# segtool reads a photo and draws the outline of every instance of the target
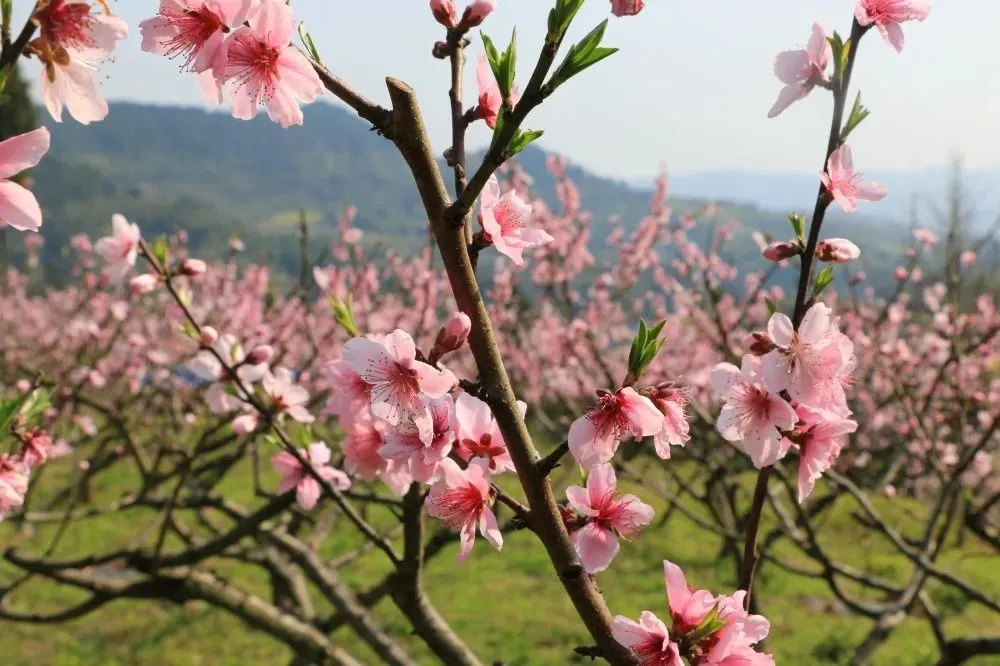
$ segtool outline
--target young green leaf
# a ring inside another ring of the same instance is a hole
[[[775,314],[778,310],[778,309],[774,302],[769,298],[765,296],[765,303],[768,311],[770,315]]]
[[[791,213],[788,217],[790,223],[797,238],[804,238],[804,228],[805,220],[804,216],[798,213]]]
[[[565,59],[553,75],[548,85],[553,90],[581,72],[617,52],[617,48],[610,48],[599,46],[604,36],[608,20],[606,19],[581,40],[570,48]]]
[[[834,271],[832,266],[826,266],[817,276],[814,285],[813,294],[813,298],[817,297],[834,281]]]
[[[505,152],[508,157],[512,157],[523,151],[526,147],[539,138],[544,134],[544,130],[526,130],[524,131],[519,131],[516,136],[512,139],[510,144]]]
[[[840,139],[842,143],[846,141],[848,137],[855,128],[870,115],[870,111],[862,105],[861,100],[860,92],[858,92],[849,116],[841,132]]]
[[[298,32],[301,40],[309,56],[318,63],[322,64],[322,60],[310,34],[305,28],[305,22],[299,23]]]

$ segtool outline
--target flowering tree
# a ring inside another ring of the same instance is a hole
[[[666,177],[659,182],[648,216],[630,233],[618,226],[606,242],[618,255],[605,267],[591,252],[589,220],[561,163],[553,159],[561,212],[530,195],[528,180],[511,159],[543,133],[523,128],[530,114],[570,80],[616,52],[603,44],[607,20],[564,50],[583,0],[558,0],[548,13],[546,37],[526,84],[515,86],[519,51],[514,39],[501,50],[483,32],[476,105],[466,108],[462,82],[473,29],[484,26],[497,1],[476,0],[460,11],[451,0],[432,0],[430,13],[446,31],[432,54],[449,64],[452,141],[445,155],[454,185],[450,192],[432,150],[414,90],[388,77],[388,107],[371,102],[325,66],[312,40],[281,0],[162,0],[158,14],[141,24],[144,50],[178,59],[213,103],[229,96],[235,118],[252,118],[262,107],[282,127],[303,122],[301,107],[328,90],[395,145],[411,170],[444,270],[435,270],[433,255],[371,257],[345,212],[331,265],[314,267],[322,299],[268,297],[268,271],[190,258],[181,238],[144,239],[139,226],[117,215],[105,239],[75,238],[80,285],[34,298],[13,273],[4,297],[4,376],[18,392],[0,411],[16,445],[0,461],[0,512],[25,533],[56,525],[45,549],[7,549],[4,560],[23,573],[0,594],[0,618],[29,622],[69,621],[119,599],[199,600],[224,610],[291,648],[295,664],[362,663],[330,636],[345,625],[385,664],[417,663],[404,643],[370,609],[388,597],[438,661],[451,664],[483,663],[437,608],[423,582],[424,565],[454,541],[468,568],[481,548],[503,549],[506,534],[527,530],[538,539],[591,641],[567,649],[616,664],[727,666],[775,663],[763,643],[771,631],[754,581],[765,563],[822,580],[844,605],[874,622],[852,658],[864,664],[905,617],[917,613],[931,622],[943,665],[1000,652],[1000,638],[950,634],[926,592],[931,583],[946,586],[990,612],[1000,613],[998,600],[938,563],[944,542],[957,521],[996,553],[1000,490],[991,474],[996,428],[998,314],[990,297],[962,306],[962,277],[977,255],[950,232],[942,278],[922,294],[931,323],[920,326],[911,307],[921,259],[937,241],[923,230],[888,302],[860,293],[862,280],[854,274],[849,299],[833,294],[834,266],[858,260],[864,244],[822,235],[826,209],[882,199],[886,189],[860,180],[847,141],[869,112],[848,94],[861,43],[872,27],[900,51],[903,22],[928,16],[927,4],[910,0],[860,0],[846,38],[816,25],[806,48],[777,55],[774,71],[784,86],[769,115],[776,116],[813,91],[831,93],[833,113],[812,216],[791,215],[792,239],[760,243],[773,268],[745,276],[742,297],[723,287],[737,276],[722,254],[731,230],[720,229],[703,248],[685,233],[713,211],[678,217],[668,211]],[[42,61],[42,94],[52,118],[96,123],[108,113],[91,70],[130,29],[101,1],[41,0],[12,40],[13,7],[4,0],[0,83],[21,56]],[[612,614],[598,584],[613,571],[623,540],[640,538],[677,510],[718,540],[740,583],[731,595],[691,587],[675,562],[662,561],[667,604],[639,615]],[[833,558],[818,525],[845,503],[854,503],[865,526],[913,565],[908,579],[886,578]],[[66,532],[82,522],[135,514],[149,522],[120,546],[67,559],[54,555]],[[42,128],[0,143],[0,179],[36,165],[48,148],[48,132]],[[17,229],[37,231],[43,215],[28,189],[0,181],[0,219]],[[870,493],[928,498],[916,537],[885,520]],[[84,591],[84,601],[50,613],[31,610],[30,582],[42,578]],[[379,551],[389,571],[381,582],[360,590],[344,581],[344,572],[368,551]],[[266,577],[270,595],[226,579],[219,567],[228,560],[257,568]],[[480,119],[494,131],[480,165],[467,164],[465,131]],[[330,556],[325,543],[344,522],[361,536],[360,544]],[[73,452],[77,467],[57,484],[41,477],[50,459]],[[787,300],[768,280],[798,257],[797,287]],[[618,488],[618,479],[639,479],[661,502],[657,508]],[[498,264],[489,291],[477,274],[478,258],[496,250]],[[615,17],[639,15],[644,2],[612,1]],[[126,489],[112,498],[98,481],[125,476]],[[517,298],[526,283],[534,289],[531,308]],[[587,479],[573,484],[564,476],[578,466]],[[562,442],[541,455],[535,440]]]

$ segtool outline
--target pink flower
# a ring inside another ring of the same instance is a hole
[[[661,431],[664,425],[664,417],[649,399],[640,395],[629,386],[613,394],[606,391],[599,391],[597,405],[585,414],[574,421],[569,431],[568,442],[570,450],[580,465],[588,469],[610,461],[623,438],[630,434],[637,438],[653,435]]]
[[[480,26],[487,16],[495,10],[497,4],[497,0],[474,0],[470,5],[466,7],[459,25],[459,29],[464,30]]]
[[[930,7],[928,3],[920,0],[859,0],[855,12],[855,18],[860,25],[865,27],[875,24],[880,33],[887,43],[900,52],[904,44],[904,37],[900,24],[905,21],[914,20],[923,21],[929,15]]]
[[[841,206],[846,213],[855,213],[857,200],[878,201],[886,196],[887,192],[885,187],[872,183],[861,181],[861,175],[854,171],[851,150],[845,143],[835,150],[830,156],[826,172],[821,172],[820,177],[827,191]]]
[[[12,137],[0,143],[0,228],[7,225],[19,230],[37,231],[42,223],[42,213],[36,198],[28,189],[10,179],[24,171],[36,166],[48,151],[50,146],[50,133],[45,127]]]
[[[814,23],[810,39],[805,49],[780,52],[774,62],[774,73],[785,86],[781,91],[776,101],[768,113],[769,118],[776,117],[793,103],[806,97],[816,86],[827,82],[826,69],[832,57],[832,49],[827,39],[827,32],[820,24]]]
[[[457,23],[457,9],[453,0],[430,0],[430,7],[434,17],[439,23],[448,28],[454,28]]]
[[[0,454],[0,521],[15,509],[23,504],[29,481],[29,473],[27,467],[18,459],[8,454]]]
[[[690,395],[689,391],[675,387],[672,383],[665,383],[652,388],[649,397],[653,404],[663,414],[663,426],[661,430],[654,434],[654,444],[657,455],[664,460],[670,459],[670,446],[684,446],[690,439],[690,428],[685,411],[686,407],[690,401]]]
[[[837,374],[840,370],[843,361],[840,348],[834,344],[837,331],[833,321],[831,308],[823,303],[817,303],[808,310],[803,318],[798,331],[793,328],[792,321],[784,314],[776,313],[771,316],[768,325],[768,335],[776,347],[764,357],[762,370],[766,386],[774,394],[787,389],[792,399],[815,407],[820,399],[820,392],[825,380]]]
[[[402,422],[395,428],[388,430],[385,435],[385,443],[377,452],[384,458],[409,461],[410,470],[414,479],[421,483],[430,483],[437,473],[442,460],[451,452],[455,437],[452,427],[454,404],[450,395],[446,394],[439,398],[433,399],[426,399],[423,413],[414,414],[410,419]]]
[[[789,444],[782,434],[781,430],[791,430],[797,422],[797,417],[793,408],[776,393],[770,392],[765,388],[761,374],[761,359],[751,355],[744,355],[741,369],[729,363],[720,363],[712,370],[711,377],[714,389],[725,402],[716,423],[717,430],[728,442],[741,442],[741,447],[751,458],[756,467],[763,468],[774,464],[786,454]]]
[[[926,249],[932,249],[939,241],[938,237],[934,232],[929,229],[923,228],[915,229],[913,233],[915,239]]]
[[[456,453],[467,462],[477,458],[486,461],[492,475],[516,470],[502,435],[489,407],[486,403],[464,392],[460,392],[455,403],[455,421],[453,427],[456,434]],[[518,401],[517,405],[522,417],[526,411],[526,403]]]
[[[511,190],[501,196],[499,182],[494,174],[489,180],[486,188],[481,195],[480,221],[486,240],[493,243],[497,250],[511,259],[518,265],[523,265],[522,253],[524,249],[539,247],[552,241],[553,237],[541,229],[528,227],[533,207],[521,199],[515,191]]]
[[[326,404],[326,411],[340,418],[342,422],[349,421],[362,412],[371,403],[371,386],[360,377],[345,360],[337,360],[325,365],[325,371],[331,385],[332,393]]]
[[[21,454],[20,458],[24,465],[29,469],[37,467],[45,463],[50,457],[54,457],[55,446],[50,435],[42,430],[37,430],[28,434],[23,438]]]
[[[680,567],[670,561],[664,560],[664,577],[670,611],[673,622],[675,634],[684,635],[699,625],[717,603],[718,599],[707,590],[695,590],[688,585],[684,574]]]
[[[200,351],[187,365],[188,369],[201,379],[213,383],[205,392],[205,398],[210,410],[216,414],[229,413],[244,408],[244,402],[237,393],[233,382],[226,369],[220,361],[219,356],[230,368],[236,368],[237,377],[244,386],[251,384],[262,379],[269,371],[267,364],[251,365],[245,363],[246,358],[243,348],[232,334],[226,334],[218,337],[211,346],[215,353],[207,349]]]
[[[490,129],[495,129],[500,110],[503,104],[502,94],[485,54],[479,56],[477,71],[477,81],[479,93],[477,110],[478,116],[484,120]],[[520,92],[515,84],[511,90],[511,104],[515,107],[520,98]]]
[[[611,0],[612,9],[611,10],[614,15],[619,17],[626,16],[634,16],[641,12],[645,5],[644,0]]]
[[[371,386],[371,404],[373,414],[396,426],[406,414],[411,414],[421,408],[421,393],[433,398],[438,398],[449,392],[456,383],[454,375],[449,370],[440,370],[416,359],[416,349],[412,338],[405,332],[398,329],[385,337],[384,345],[365,338],[353,338],[344,345],[343,358],[350,368],[359,374],[360,378]]]
[[[34,14],[33,19],[40,27],[41,36],[30,43],[28,50],[44,64],[41,82],[42,97],[53,119],[60,123],[62,119],[62,110],[65,105],[74,119],[83,124],[101,120],[108,114],[108,107],[96,84],[93,74],[94,64],[111,56],[116,42],[129,36],[126,22],[108,12],[94,13],[89,2],[69,0],[51,0]]]
[[[847,239],[839,238],[833,238],[821,241],[817,246],[815,255],[818,260],[822,261],[838,263],[844,263],[859,258],[861,253],[860,249],[853,243]]]
[[[799,444],[800,456],[798,479],[798,500],[801,504],[811,493],[817,480],[833,466],[845,443],[845,435],[856,432],[858,425],[855,421],[843,418],[834,413],[801,405],[797,409],[800,422],[792,439]]]
[[[323,89],[322,83],[305,56],[290,44],[294,29],[292,10],[281,0],[260,0],[258,7],[249,18],[249,27],[242,27],[232,32],[227,41],[227,62],[225,68],[225,81],[235,81],[233,92],[233,116],[240,119],[253,119],[262,103],[266,106],[270,118],[286,128],[304,122],[300,103],[310,103],[320,95]]]
[[[153,291],[159,286],[160,280],[159,275],[148,273],[132,278],[129,283],[129,289],[131,293],[136,295],[147,294]]]
[[[271,398],[274,408],[278,414],[286,414],[296,421],[303,423],[311,423],[316,420],[309,412],[307,406],[309,399],[309,394],[306,389],[293,383],[291,374],[286,368],[276,368],[274,373],[263,377],[262,386],[265,393]]]
[[[141,236],[139,228],[136,224],[128,222],[124,216],[115,213],[112,217],[113,232],[111,236],[100,238],[95,245],[95,249],[105,260],[108,264],[108,276],[114,282],[118,282],[134,267],[138,255],[139,243]]]
[[[321,485],[290,452],[284,451],[271,458],[272,466],[282,476],[277,489],[278,494],[283,494],[295,489],[297,502],[302,509],[309,510],[313,509],[322,493]],[[340,491],[347,490],[351,485],[350,479],[341,471],[330,466],[331,451],[324,442],[309,444],[308,450],[298,449],[299,453],[309,464],[318,476],[330,482]]]
[[[969,266],[975,264],[977,260],[977,256],[975,251],[970,250],[966,250],[961,253],[960,258],[960,264],[963,266]]]
[[[619,550],[618,537],[632,538],[651,522],[654,512],[652,507],[640,501],[635,495],[617,493],[615,469],[609,464],[602,464],[593,468],[588,475],[586,490],[579,486],[571,486],[566,490],[567,498],[574,509],[587,519],[586,525],[572,533],[572,540],[587,573],[597,573],[607,568]]]
[[[255,431],[259,424],[259,416],[255,413],[248,413],[239,416],[234,419],[231,424],[231,428],[236,435],[241,436],[249,434]]]
[[[179,268],[178,274],[189,277],[193,277],[201,275],[205,273],[207,269],[207,265],[205,261],[197,259],[189,258],[184,260]]]
[[[448,528],[460,530],[460,548],[457,560],[464,561],[470,554],[474,543],[477,526],[483,537],[498,550],[502,549],[503,539],[496,518],[491,508],[493,501],[487,466],[484,460],[473,460],[464,471],[452,460],[447,457],[440,465],[442,476],[430,490],[426,503],[429,514],[441,520],[442,524]]]
[[[671,642],[667,627],[656,615],[649,611],[643,611],[638,623],[623,616],[616,616],[613,621],[613,635],[616,641],[630,649],[633,654],[639,661],[639,666],[684,666],[677,644]]]
[[[387,461],[378,453],[384,442],[385,422],[375,420],[369,415],[360,415],[351,420],[346,427],[346,436],[342,442],[342,451],[344,455],[344,467],[349,473],[371,480],[387,469]]]

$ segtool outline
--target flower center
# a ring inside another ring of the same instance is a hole
[[[167,57],[172,58],[180,56],[184,58],[183,69],[190,69],[205,43],[209,39],[217,32],[226,28],[219,17],[203,5],[200,9],[178,13],[167,10],[161,14],[171,26],[175,27],[178,31],[174,37],[165,43]]]
[[[55,46],[66,48],[80,48],[91,47],[96,45],[91,33],[95,22],[89,4],[85,2],[67,2],[63,0],[53,0],[34,13],[34,19],[40,26],[43,38]]]

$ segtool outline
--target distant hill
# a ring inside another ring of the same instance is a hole
[[[37,193],[46,211],[44,262],[49,280],[63,279],[66,262],[60,259],[70,236],[81,231],[95,237],[107,233],[111,213],[120,212],[140,223],[147,237],[182,228],[188,230],[192,247],[204,257],[220,256],[230,235],[237,234],[248,244],[250,257],[265,259],[292,272],[297,268],[297,248],[293,225],[301,208],[310,212],[312,241],[317,250],[329,243],[338,213],[351,203],[359,209],[357,225],[366,232],[366,240],[410,251],[425,239],[426,220],[406,166],[390,143],[372,132],[362,120],[340,108],[320,102],[306,108],[304,126],[284,130],[263,117],[247,123],[200,109],[114,103],[107,121],[85,127],[72,122],[48,125],[53,136],[51,153],[34,172]],[[608,230],[609,217],[618,216],[632,226],[648,211],[649,192],[623,182],[602,178],[573,165],[568,171],[579,187],[584,207],[593,214],[597,242]],[[906,231],[898,224],[862,215],[830,219],[829,236],[863,236],[866,258],[876,266],[888,269]],[[787,210],[767,210],[754,205],[728,204],[721,206],[719,219],[739,218],[747,233],[755,229],[778,237],[788,236]],[[554,204],[553,180],[545,168],[547,153],[532,146],[517,158],[533,178],[536,193]],[[695,197],[673,196],[670,204],[679,213],[719,198],[708,191]],[[759,256],[751,243],[734,243],[735,261],[759,266]],[[683,191],[675,181],[671,191]]]
[[[736,170],[714,170],[694,173],[676,174],[672,177],[672,189],[679,197],[714,198],[775,209],[789,209],[800,208],[814,197],[818,186],[817,173],[764,173]],[[888,197],[871,208],[871,214],[907,223],[915,210],[919,224],[933,225],[932,207],[942,208],[948,196],[952,173],[949,167],[933,167],[910,171],[863,171],[864,178],[885,185],[889,191]],[[962,188],[967,197],[973,222],[981,227],[994,222],[1000,212],[1000,167],[962,170]],[[650,180],[635,180],[629,183],[638,189],[650,190]]]

